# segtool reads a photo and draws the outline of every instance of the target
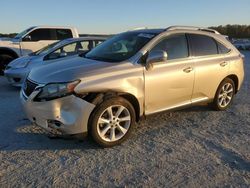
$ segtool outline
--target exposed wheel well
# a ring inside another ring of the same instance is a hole
[[[235,85],[235,93],[239,92],[238,91],[238,87],[239,81],[237,76],[233,74],[226,77],[232,79]]]
[[[100,104],[104,99],[107,99],[111,97],[118,96],[122,97],[130,102],[134,108],[136,113],[136,121],[138,122],[140,118],[140,106],[138,101],[135,96],[132,95],[127,93],[111,92],[107,92],[103,93],[90,93],[82,98],[88,102],[92,103],[96,105]]]
[[[0,48],[0,55],[4,55],[2,54],[6,55],[9,55],[14,58],[14,59],[19,57],[17,53],[14,51],[8,48]]]
[[[135,110],[136,114],[136,121],[138,122],[140,118],[140,106],[138,101],[135,96],[132,95],[127,93],[123,93],[119,95],[121,96],[130,102],[133,106]]]

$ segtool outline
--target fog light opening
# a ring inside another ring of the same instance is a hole
[[[48,121],[48,126],[52,128],[58,127],[57,128],[61,127],[61,125],[64,125],[59,121],[55,120],[48,120],[47,123]]]

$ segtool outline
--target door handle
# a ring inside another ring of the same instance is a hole
[[[190,73],[193,69],[192,67],[188,67],[182,70],[186,73]]]
[[[220,65],[221,67],[225,67],[228,63],[229,62],[224,62],[220,63]]]

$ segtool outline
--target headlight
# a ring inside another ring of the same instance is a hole
[[[14,68],[23,68],[27,66],[29,64],[30,60],[26,60],[18,62],[15,66],[12,67]]]
[[[46,101],[54,99],[59,98],[70,95],[74,93],[74,89],[80,82],[80,80],[76,80],[76,81],[65,83],[53,83],[45,85],[37,96],[35,100],[40,101]]]

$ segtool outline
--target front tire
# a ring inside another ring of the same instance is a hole
[[[0,54],[0,75],[3,75],[4,73],[4,71],[6,67],[8,64],[9,63],[13,60],[15,59],[11,56],[6,54],[2,54],[1,56]]]
[[[94,141],[103,147],[111,147],[119,144],[125,141],[130,135],[135,123],[135,111],[133,107],[130,102],[125,99],[121,97],[113,97],[106,100],[96,107],[91,116],[90,120],[90,124],[89,128]]]
[[[227,109],[230,105],[231,104],[235,94],[235,85],[233,81],[229,78],[225,78],[221,83],[218,88],[214,99],[213,102],[213,108],[218,111],[222,111]]]

